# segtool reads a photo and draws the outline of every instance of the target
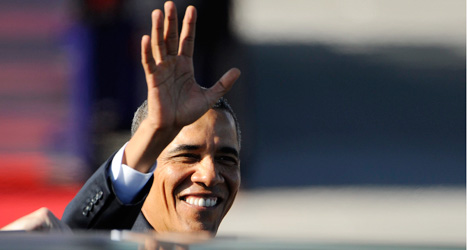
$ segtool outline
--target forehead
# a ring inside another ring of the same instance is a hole
[[[194,123],[184,127],[173,141],[168,147],[185,144],[188,145],[202,145],[208,143],[220,144],[222,146],[228,146],[238,149],[239,148],[236,131],[235,122],[232,116],[225,111],[211,109]]]

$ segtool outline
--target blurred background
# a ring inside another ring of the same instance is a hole
[[[466,200],[465,188],[466,170],[466,2],[461,0],[351,0],[289,0],[252,0],[210,1],[176,1],[181,18],[188,3],[198,8],[197,36],[194,61],[197,81],[208,88],[228,69],[235,66],[242,70],[242,77],[227,97],[238,114],[242,130],[242,191],[220,230],[221,235],[239,235],[337,242],[444,245],[465,246]],[[0,199],[0,227],[45,205],[60,217],[65,207],[87,178],[108,157],[128,140],[133,113],[145,98],[146,87],[140,61],[140,37],[150,32],[150,14],[153,9],[163,7],[163,0],[99,0],[63,1],[1,0],[0,5]]]

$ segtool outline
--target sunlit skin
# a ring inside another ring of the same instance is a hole
[[[183,128],[173,141],[163,150],[157,161],[157,167],[154,173],[154,182],[151,190],[142,209],[143,214],[157,232],[205,232],[216,233],[223,218],[232,205],[240,185],[240,171],[239,148],[234,119],[225,111],[213,110],[211,109],[194,123]],[[189,204],[186,200],[190,198],[217,198],[217,204],[212,207],[206,207]]]

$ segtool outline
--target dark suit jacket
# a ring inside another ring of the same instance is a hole
[[[133,231],[140,232],[146,232],[149,230],[154,230],[142,213],[140,212],[131,230]]]
[[[124,204],[116,197],[110,177],[108,174],[108,169],[114,156],[112,155],[88,180],[79,192],[67,206],[61,220],[66,223],[73,229],[131,229],[138,217],[138,228],[144,231],[143,225],[145,221],[149,225],[141,213],[141,208],[153,182],[153,178],[145,185],[130,205]]]

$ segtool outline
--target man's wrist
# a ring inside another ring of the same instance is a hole
[[[134,169],[143,173],[147,173],[157,160],[158,157],[165,148],[176,136],[180,130],[173,128],[161,128],[153,124],[146,118],[140,125],[135,133],[130,140],[127,145],[122,159],[122,163],[127,165]]]

